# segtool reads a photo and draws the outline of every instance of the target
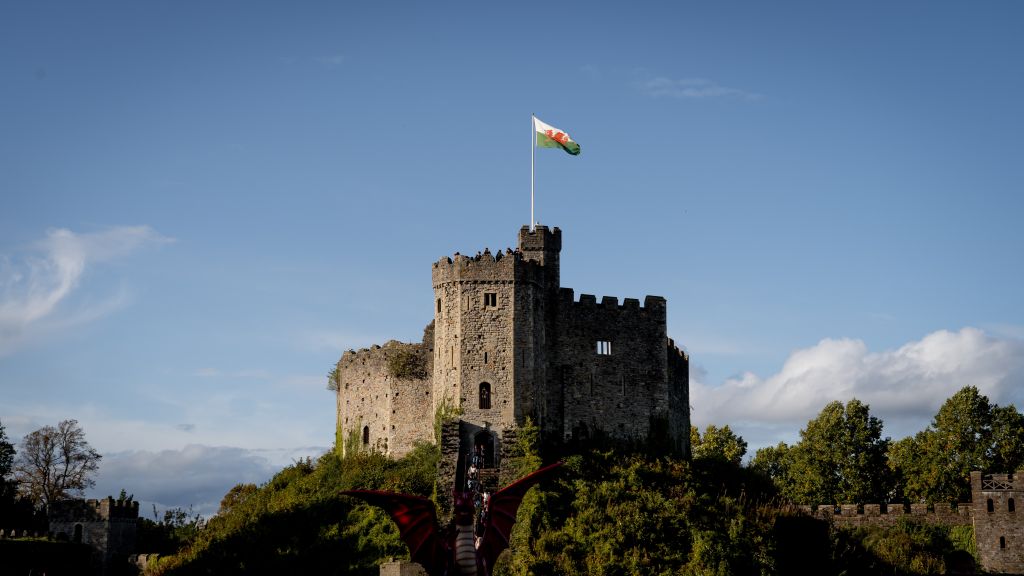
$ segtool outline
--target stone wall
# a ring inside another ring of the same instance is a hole
[[[911,505],[895,504],[845,504],[837,506],[823,504],[816,507],[808,506],[794,506],[793,509],[844,527],[857,528],[871,526],[893,526],[901,519],[908,519],[946,526],[972,525],[971,503],[962,504],[957,506],[920,504],[916,503]]]
[[[1024,485],[1019,474],[986,474],[976,471],[971,473],[972,502],[955,505],[901,504],[887,504],[794,506],[790,510],[832,522],[836,525],[853,528],[873,526],[892,526],[903,518],[946,526],[973,526],[978,553],[982,568],[987,572],[1003,574],[1024,574],[1024,513],[1017,510],[1024,492]]]
[[[361,449],[371,449],[397,457],[407,454],[416,442],[432,442],[433,405],[430,372],[432,368],[431,343],[410,344],[390,341],[384,345],[344,353],[337,366],[339,377],[337,403],[339,435],[344,455],[349,438],[354,436]],[[388,365],[389,360],[404,354],[411,354],[422,364],[425,375],[421,378],[400,378],[392,375]],[[429,325],[424,339],[433,335]]]
[[[689,391],[689,357],[685,352],[676,346],[673,340],[669,339],[666,355],[667,359],[669,403],[668,432],[674,450],[685,458],[690,458],[690,431],[691,425]]]
[[[991,572],[1014,574],[1024,574],[1024,510],[1019,510],[1024,494],[1024,482],[1019,474],[985,474],[975,471],[971,475],[975,533],[979,555],[984,569]]]
[[[428,576],[423,567],[418,563],[406,561],[397,561],[393,559],[381,564],[379,572],[380,576]]]
[[[438,463],[436,500],[438,511],[438,516],[442,524],[446,524],[452,512],[454,491],[456,482],[461,480],[462,472],[460,468],[461,460],[460,439],[461,441],[460,424],[459,420],[449,420],[441,424],[440,457]]]
[[[643,308],[636,299],[628,298],[620,305],[616,297],[603,297],[599,305],[595,296],[584,294],[574,303],[572,289],[563,288],[559,294],[557,347],[555,354],[560,383],[564,390],[564,416],[562,426],[563,439],[590,436],[600,432],[623,439],[639,439],[647,437],[652,416],[668,420],[669,408],[666,321],[666,307],[664,297],[646,296]]]
[[[68,500],[51,503],[49,511],[50,532],[59,539],[86,544],[93,549],[103,573],[108,572],[112,566],[127,563],[128,556],[134,552],[136,541],[139,503],[135,501],[119,501],[109,497],[102,500]]]

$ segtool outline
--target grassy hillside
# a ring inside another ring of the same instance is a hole
[[[650,574],[761,575],[804,573],[812,566],[815,574],[943,574],[949,561],[970,560],[971,533],[906,523],[889,530],[842,531],[810,518],[783,515],[775,505],[771,484],[747,468],[713,459],[690,462],[611,448],[562,455],[565,464],[555,480],[533,489],[524,501],[512,540],[512,550],[501,557],[496,572],[504,576],[536,574],[600,575]],[[431,496],[438,454],[433,446],[421,446],[406,458],[395,462],[375,454],[360,454],[343,459],[331,452],[315,462],[304,461],[285,468],[263,487],[238,486],[226,495],[221,510],[181,553],[161,560],[155,573],[170,575],[268,573],[378,574],[378,564],[390,557],[409,557],[390,520],[381,511],[337,494],[347,488],[372,488]],[[506,464],[512,476],[534,469],[540,460],[527,441]]]

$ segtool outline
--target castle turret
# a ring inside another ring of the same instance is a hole
[[[544,267],[545,282],[549,291],[556,291],[560,286],[560,253],[562,246],[561,230],[557,227],[549,230],[547,226],[538,225],[532,232],[529,226],[523,226],[519,231],[518,245],[524,259],[537,262]]]

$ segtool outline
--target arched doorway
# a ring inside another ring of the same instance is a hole
[[[494,468],[494,438],[493,434],[486,430],[482,430],[474,436],[474,450],[480,455],[480,459],[482,463],[481,468]]]

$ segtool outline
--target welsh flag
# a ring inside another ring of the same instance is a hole
[[[574,141],[570,137],[567,133],[551,126],[534,117],[533,121],[536,134],[536,144],[538,147],[551,148],[560,148],[572,155],[580,155],[580,146]]]

